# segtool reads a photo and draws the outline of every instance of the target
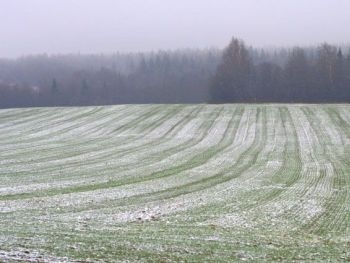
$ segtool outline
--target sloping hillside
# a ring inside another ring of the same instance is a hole
[[[64,108],[33,108],[0,110],[0,261],[19,261],[68,262],[81,260],[90,261],[155,261],[162,262],[179,261],[212,262],[242,260],[261,262],[282,261],[323,261],[342,262],[350,259],[350,106],[343,105],[129,105],[102,107]]]

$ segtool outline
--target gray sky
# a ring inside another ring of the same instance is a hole
[[[224,47],[233,35],[245,40],[247,44],[255,46],[309,45],[326,41],[331,43],[350,44],[350,0],[0,0],[0,57],[14,57],[26,54],[41,53],[108,53],[118,51],[124,52],[133,51],[145,51],[162,49]]]

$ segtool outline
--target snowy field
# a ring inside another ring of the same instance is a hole
[[[33,108],[0,110],[0,262],[209,262],[229,262],[236,261],[259,262],[350,262],[350,105],[243,105],[140,105],[70,108]]]

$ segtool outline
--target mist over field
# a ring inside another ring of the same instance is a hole
[[[350,33],[350,0],[184,0],[172,1],[150,0],[0,0],[0,262],[89,262],[350,262]]]
[[[133,103],[183,103],[296,102],[317,103],[350,101],[350,35],[345,31],[350,21],[350,2],[343,0],[279,1],[275,0],[221,1],[206,0],[178,1],[171,3],[158,0],[143,1],[79,0],[73,2],[66,0],[55,0],[49,1],[37,0],[23,1],[1,1],[0,14],[3,20],[0,31],[3,41],[0,47],[0,66],[0,108],[19,107],[102,105]]]

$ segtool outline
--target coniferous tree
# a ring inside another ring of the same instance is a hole
[[[252,67],[251,59],[248,51],[243,41],[235,38],[233,38],[228,47],[224,50],[221,64],[218,66],[216,74],[213,79],[211,86],[211,96],[212,102],[220,103],[225,102],[235,102],[248,100],[249,96],[249,90],[250,78]]]
[[[336,98],[335,81],[335,73],[337,58],[337,48],[326,43],[318,48],[316,67],[316,71],[317,73],[316,78],[316,83],[318,87],[318,92],[317,97],[319,97],[321,101],[332,101]]]
[[[59,91],[57,82],[55,78],[53,78],[51,86],[51,94],[48,96],[50,96],[49,103],[53,105],[51,106],[57,106],[59,103]]]
[[[309,67],[305,52],[302,48],[296,47],[291,52],[285,67],[285,90],[284,95],[286,99],[292,102],[296,102],[305,101],[311,95],[309,91],[310,91],[309,72]]]
[[[57,82],[55,78],[53,78],[51,86],[51,92],[52,96],[56,96],[58,93],[58,87]]]
[[[336,97],[339,101],[343,100],[346,92],[344,82],[344,61],[343,54],[341,48],[339,48],[337,53],[337,57],[335,67],[335,73],[334,82],[336,93]]]

